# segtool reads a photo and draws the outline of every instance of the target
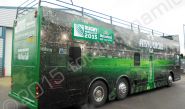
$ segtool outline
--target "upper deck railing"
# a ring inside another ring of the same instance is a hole
[[[157,36],[161,36],[165,37],[166,36],[170,36],[166,34],[152,29],[141,26],[137,24],[132,23],[124,20],[122,20],[118,18],[108,15],[89,9],[69,3],[59,0],[28,0],[23,3],[17,8],[17,12],[16,19],[23,15],[27,14],[29,11],[34,9],[40,6],[47,6],[53,8],[60,9],[58,10],[72,11],[76,12],[82,16],[87,17],[87,16],[104,22],[114,25],[120,26],[131,30],[137,33],[143,33],[149,35]]]

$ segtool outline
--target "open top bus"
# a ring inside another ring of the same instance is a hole
[[[127,95],[153,89],[158,87],[167,86],[171,86],[174,81],[180,80],[180,74],[182,71],[180,68],[180,61],[181,57],[180,52],[179,37],[175,35],[169,35],[128,22],[123,20],[72,4],[57,0],[50,1],[48,0],[28,0],[17,8],[17,15],[14,24],[13,40],[12,61],[12,86],[9,95],[13,98],[28,106],[31,109],[57,109],[75,105],[82,105],[86,103],[89,103],[96,107],[101,106],[107,101],[116,99],[120,100],[124,99]]]

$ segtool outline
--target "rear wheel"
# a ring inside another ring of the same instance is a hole
[[[173,83],[173,78],[171,74],[169,74],[168,79],[168,87],[171,87]]]
[[[89,103],[94,106],[97,107],[101,106],[106,102],[107,98],[107,92],[108,94],[107,89],[107,87],[105,83],[101,81],[96,81],[95,84],[94,82],[90,88],[89,95]]]
[[[116,90],[117,94],[117,99],[120,100],[125,99],[127,96],[129,91],[128,84],[127,80],[123,78],[124,79],[121,79],[118,81]]]

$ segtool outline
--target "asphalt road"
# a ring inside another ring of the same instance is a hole
[[[131,95],[126,99],[121,101],[114,101],[106,103],[105,105],[97,109],[185,109],[185,76],[182,76],[182,79],[179,81],[174,83],[172,87],[166,87],[153,90],[137,94]],[[27,107],[18,103],[16,106],[17,102],[8,97],[8,95],[7,95],[10,89],[10,78],[0,78],[0,109],[28,109]],[[87,108],[85,107],[83,107],[83,109]],[[72,109],[76,109],[74,108],[69,108]],[[90,109],[92,109],[91,106]]]

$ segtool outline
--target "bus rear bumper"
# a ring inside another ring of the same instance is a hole
[[[17,95],[16,93],[10,92],[9,95],[10,97],[18,101],[23,104],[24,104],[31,109],[38,109],[38,105],[35,103],[33,103]]]

